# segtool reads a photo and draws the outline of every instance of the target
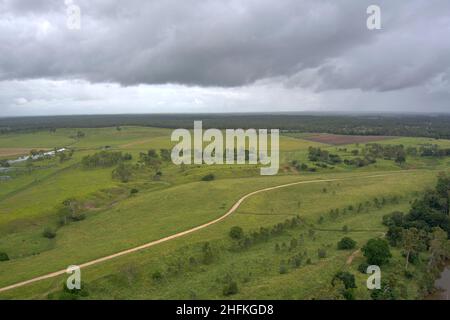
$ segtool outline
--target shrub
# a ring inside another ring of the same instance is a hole
[[[355,277],[354,275],[348,272],[346,272],[340,271],[335,274],[332,281],[333,287],[335,284],[336,280],[341,280],[345,287],[345,289],[349,289],[356,288]]]
[[[71,220],[76,222],[77,221],[81,221],[85,219],[86,217],[86,215],[84,214],[74,214],[70,216],[70,218]]]
[[[358,271],[365,274],[367,271],[367,267],[368,269],[369,264],[365,262],[361,263],[358,267]]]
[[[352,249],[356,247],[356,241],[355,241],[349,237],[344,237],[338,242],[337,247],[340,250],[347,250]]]
[[[0,252],[0,261],[7,261],[9,260],[9,256],[4,252]]]
[[[288,273],[288,269],[285,263],[283,262],[285,261],[281,262],[279,269],[279,273],[282,274],[286,274]]]
[[[158,281],[162,280],[163,276],[161,272],[160,271],[156,271],[152,274],[152,278],[154,281]]]
[[[238,226],[233,226],[230,230],[229,234],[231,238],[236,239],[241,239],[243,237],[244,233],[242,228]]]
[[[83,297],[87,297],[89,296],[89,292],[87,286],[83,284],[81,284],[81,288],[79,289],[73,289],[71,290],[67,288],[66,283],[64,283],[63,286],[63,291],[58,298],[61,300],[77,300]]]
[[[44,237],[50,239],[52,239],[56,237],[56,233],[53,229],[49,228],[45,228],[47,229],[44,229],[43,234]]]
[[[134,188],[130,190],[130,195],[134,195],[138,193],[140,191],[138,189]]]
[[[215,178],[214,174],[208,174],[204,176],[203,176],[201,180],[204,181],[211,181],[215,179]]]
[[[230,280],[228,282],[223,289],[223,294],[224,296],[228,296],[233,295],[238,293],[238,286],[236,281]]]
[[[320,249],[318,249],[318,257],[321,259],[326,258],[326,250],[322,248]]]
[[[131,178],[133,173],[132,172],[132,166],[127,164],[121,163],[120,163],[117,168],[113,170],[112,175],[113,179],[117,179],[124,183],[128,182]]]
[[[214,258],[213,252],[209,242],[205,242],[202,247],[202,252],[203,256],[202,261],[204,264],[210,264],[213,262]]]

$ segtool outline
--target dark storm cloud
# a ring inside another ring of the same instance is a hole
[[[290,86],[299,86],[316,90],[351,89],[382,91],[395,90],[422,85],[437,78],[448,78],[449,67],[450,2],[446,0],[376,1],[295,0],[277,1],[252,0],[248,1],[199,0],[131,1],[100,1],[73,0],[81,9],[81,30],[77,31],[66,29],[66,8],[63,0],[44,1],[0,0],[0,80],[45,78],[54,79],[83,79],[93,82],[114,82],[124,85],[176,83],[190,85],[231,87],[247,85],[263,79],[280,79]],[[379,4],[382,9],[382,31],[369,31],[366,27],[366,7],[371,4]]]

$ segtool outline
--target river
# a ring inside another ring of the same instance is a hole
[[[436,292],[426,297],[426,300],[450,300],[450,265],[447,265],[447,266],[442,272],[440,276],[435,282],[435,287],[437,288]]]

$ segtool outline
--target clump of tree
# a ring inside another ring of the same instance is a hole
[[[419,153],[421,157],[435,157],[439,158],[441,157],[450,156],[450,148],[442,148],[435,144],[427,144],[421,146],[418,152]]]
[[[325,150],[320,149],[322,148],[309,147],[308,152],[308,159],[313,162],[322,162],[330,164],[337,164],[342,162],[342,160],[339,155],[335,154],[331,154],[331,153]]]
[[[338,242],[337,247],[340,250],[345,250],[354,249],[356,246],[356,241],[349,237],[344,237]]]
[[[116,165],[121,162],[131,160],[132,156],[129,154],[124,154],[121,152],[116,152],[102,151],[92,155],[88,155],[82,158],[81,164],[85,168],[95,168],[99,167],[103,168],[110,167]]]
[[[363,167],[364,167],[374,163],[376,163],[376,159],[372,157],[368,156],[363,157],[365,158],[358,157],[351,159],[344,159],[343,163],[350,166]]]
[[[243,232],[241,237],[236,244],[239,249],[244,249],[249,247],[254,244],[262,242],[268,241],[270,237],[281,235],[286,230],[295,228],[301,224],[301,218],[298,216],[292,217],[294,218],[284,220],[284,223],[279,223],[272,226],[268,228],[262,227],[257,231],[253,231],[246,235]],[[298,239],[291,239],[289,246],[289,250],[292,250],[298,246]],[[283,249],[288,249],[288,246],[284,242]]]
[[[390,234],[395,235],[399,232],[392,232],[397,228],[402,228],[407,229],[413,227],[430,233],[433,228],[438,227],[448,233],[450,232],[450,219],[449,215],[450,193],[450,177],[443,173],[439,174],[437,183],[435,189],[425,191],[421,198],[415,200],[412,204],[408,214],[404,214],[400,212],[395,212],[383,217],[383,223],[389,227]]]
[[[391,145],[387,144],[387,145],[376,143],[368,143],[363,150],[363,153],[370,156],[374,158],[382,158],[386,160],[393,160],[397,162],[402,162],[406,161],[406,151],[403,145]]]

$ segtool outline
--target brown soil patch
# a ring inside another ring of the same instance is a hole
[[[327,144],[336,145],[341,145],[359,143],[364,143],[377,141],[389,139],[393,137],[385,136],[373,136],[351,135],[347,135],[325,134],[312,134],[303,138],[306,140]]]
[[[0,157],[8,157],[17,156],[28,155],[31,150],[44,150],[46,151],[50,149],[44,148],[0,148]]]

